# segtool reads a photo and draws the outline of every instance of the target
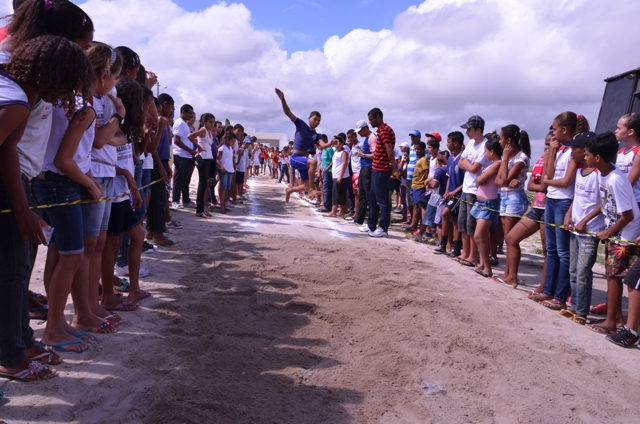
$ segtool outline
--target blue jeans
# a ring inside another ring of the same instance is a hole
[[[281,164],[281,169],[280,173],[279,182],[282,182],[284,176],[286,175],[287,180],[287,184],[291,184],[290,183],[289,166],[286,164]]]
[[[26,359],[25,350],[34,346],[33,332],[29,323],[28,300],[28,286],[31,273],[33,253],[32,246],[27,242],[23,240],[18,228],[14,213],[0,214],[0,278],[0,366],[13,366]],[[12,208],[3,184],[0,180],[0,210]]]
[[[391,210],[391,206],[389,194],[389,182],[391,175],[391,171],[382,171],[372,170],[371,179],[370,204],[370,212],[368,222],[368,226],[371,231],[375,231],[378,225],[386,232],[390,224]]]
[[[589,313],[592,292],[593,278],[593,267],[596,261],[598,249],[598,239],[592,236],[586,235],[577,235],[571,232],[570,237],[570,252],[571,256],[570,263],[570,281],[572,296],[572,306],[576,313],[586,317]]]
[[[324,209],[331,210],[333,205],[332,200],[333,182],[332,173],[330,172],[324,171],[322,174],[323,197],[324,203]]]
[[[570,286],[570,233],[561,228],[554,226],[546,225],[545,228],[547,252],[547,267],[545,279],[544,295],[553,296],[557,300],[561,302],[566,302]],[[572,199],[555,199],[547,198],[547,202],[545,212],[545,224],[563,225],[565,216],[571,204]]]
[[[116,265],[123,267],[128,265],[128,255],[130,240],[128,233],[124,232],[118,254],[116,260]],[[139,161],[135,168],[134,178],[137,186],[142,188],[143,170],[142,165],[142,161]],[[139,221],[141,221],[146,213],[146,204],[143,196],[142,206],[138,209],[134,210]]]

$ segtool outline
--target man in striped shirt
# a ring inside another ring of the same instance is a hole
[[[375,147],[372,166],[370,201],[370,213],[368,222],[369,232],[369,236],[380,238],[388,235],[388,228],[390,224],[391,210],[391,203],[389,193],[389,181],[391,177],[398,178],[398,173],[394,150],[395,142],[395,135],[393,129],[383,121],[383,113],[379,108],[373,108],[368,115],[369,122],[372,127],[377,128],[377,141]]]

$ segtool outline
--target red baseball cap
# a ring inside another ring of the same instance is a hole
[[[430,133],[425,133],[425,136],[431,136],[437,139],[439,141],[437,142],[442,142],[442,136],[437,132],[434,132]]]

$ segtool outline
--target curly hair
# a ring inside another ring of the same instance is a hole
[[[119,75],[123,62],[122,57],[112,48],[106,44],[98,42],[93,42],[87,52],[87,56],[88,56],[97,77],[105,72],[109,76],[114,74]]]
[[[559,122],[561,126],[567,127],[571,131],[571,136],[575,136],[577,134],[589,131],[590,129],[589,122],[583,115],[579,115],[575,113],[570,111],[566,111],[557,116],[555,119]]]
[[[94,71],[86,54],[78,45],[61,37],[49,35],[44,35],[28,41],[16,48],[12,55],[11,61],[6,67],[7,72],[20,83],[32,83],[39,94],[45,101],[58,105],[72,105],[76,103],[76,96],[81,96],[86,101],[90,98],[95,78]]]
[[[145,121],[145,116],[143,94],[142,86],[134,80],[126,77],[122,77],[117,80],[116,85],[118,96],[121,99],[126,111],[126,118],[124,123],[121,127],[122,132],[126,135],[129,140],[137,142],[143,135],[143,128]]]
[[[84,40],[93,35],[94,27],[92,20],[82,9],[68,0],[51,0],[52,6],[50,10],[45,10],[45,2],[41,0],[26,0],[15,12],[8,26],[8,32],[11,36],[10,42],[13,47],[21,46],[28,40],[44,35],[57,35],[72,41]]]

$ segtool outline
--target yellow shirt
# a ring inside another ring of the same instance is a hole
[[[428,176],[429,170],[429,162],[425,155],[417,161],[415,166],[414,171],[411,188],[418,189],[425,188],[425,182]]]

